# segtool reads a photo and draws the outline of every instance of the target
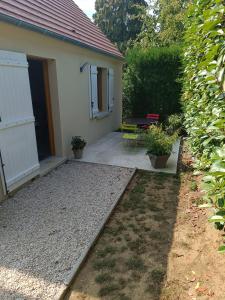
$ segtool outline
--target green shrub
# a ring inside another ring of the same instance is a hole
[[[169,155],[172,151],[173,145],[177,138],[177,134],[176,133],[171,136],[170,136],[164,131],[163,131],[161,127],[159,127],[152,125],[149,129],[147,133],[145,138],[145,142],[147,150],[147,154],[150,154],[158,156]]]
[[[124,76],[124,117],[142,117],[146,114],[151,113],[159,113],[164,121],[169,115],[181,112],[180,97],[181,99],[182,84],[177,80],[180,76],[181,68],[180,48],[174,46],[169,48],[161,48],[141,49],[135,48],[129,51],[126,58],[127,66]]]
[[[225,87],[225,40],[224,35],[225,17],[224,19],[225,11],[224,0],[194,0],[189,10],[186,27],[184,62],[185,67],[184,76],[184,86],[183,103],[185,111],[185,123],[187,131],[190,137],[189,142],[196,159],[195,168],[206,171],[203,188],[206,193],[205,201],[207,201],[207,206],[214,206],[216,214],[209,221],[220,225],[219,228],[224,227],[225,219]],[[225,247],[221,247],[220,251],[225,251]]]
[[[179,134],[183,133],[183,115],[181,114],[174,114],[170,116],[169,116],[167,121],[166,128],[166,132],[170,135],[174,134],[176,131]]]

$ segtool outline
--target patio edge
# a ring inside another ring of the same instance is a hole
[[[63,300],[67,293],[72,283],[75,279],[77,275],[77,274],[85,262],[90,252],[101,234],[106,224],[110,218],[118,204],[124,195],[127,188],[133,179],[138,169],[134,168],[132,173],[131,176],[127,182],[121,194],[115,202],[111,207],[109,211],[109,214],[105,217],[103,221],[100,225],[96,235],[93,238],[90,244],[84,251],[84,252],[78,260],[75,265],[72,269],[71,275],[65,280],[64,280],[63,284],[65,285],[65,288],[63,292],[59,296],[58,300]],[[126,168],[129,169],[133,169],[131,168]]]

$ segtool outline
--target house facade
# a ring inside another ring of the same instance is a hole
[[[72,0],[55,0],[50,1],[38,0],[17,1],[3,0],[0,4],[0,120],[1,180],[2,184],[0,195],[13,190],[39,173],[41,162],[50,157],[71,157],[71,148],[70,144],[72,136],[78,135],[84,137],[90,144],[106,134],[120,127],[122,115],[122,73],[123,57],[117,49],[85,15]]]

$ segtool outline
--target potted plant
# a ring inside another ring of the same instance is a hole
[[[149,129],[147,133],[145,138],[145,142],[147,149],[147,154],[149,157],[153,168],[157,169],[166,168],[166,165],[172,151],[173,145],[177,138],[177,134],[176,133],[171,136],[170,136],[165,132],[164,132],[162,128],[152,125]]]
[[[71,146],[72,144],[72,149],[74,154],[74,158],[77,159],[81,159],[83,155],[83,150],[86,145],[86,142],[82,137],[78,136],[74,136],[73,138],[72,136]]]

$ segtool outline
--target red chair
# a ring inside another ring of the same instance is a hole
[[[148,119],[148,124],[142,125],[141,128],[146,130],[150,127],[148,126],[155,124],[153,125],[157,125],[160,119],[160,115],[158,114],[147,114],[145,118]]]
[[[160,115],[158,114],[147,114],[146,116],[146,120],[147,118],[151,123],[152,124],[158,124],[160,117]]]

